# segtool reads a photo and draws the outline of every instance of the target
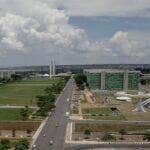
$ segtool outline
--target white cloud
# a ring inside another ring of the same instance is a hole
[[[19,51],[27,51],[32,50],[42,49],[42,51],[53,52],[57,51],[57,49],[61,49],[62,51],[67,49],[72,50],[76,49],[80,51],[85,51],[84,42],[85,44],[87,39],[83,30],[74,28],[68,24],[68,16],[62,11],[53,8],[45,3],[36,0],[32,0],[20,1],[21,0],[4,1],[0,0],[0,6],[4,6],[1,12],[0,23],[0,37],[1,51],[10,51],[14,50]],[[8,6],[5,5],[8,4]]]
[[[113,37],[105,41],[96,41],[90,40],[83,29],[73,27],[69,23],[69,17],[65,11],[59,10],[57,9],[58,1],[53,0],[53,4],[49,4],[48,0],[0,0],[0,56],[9,58],[7,63],[14,62],[21,63],[38,64],[49,63],[50,59],[61,59],[61,63],[103,63],[124,62],[128,61],[132,62],[134,58],[138,61],[149,55],[149,47],[146,42],[141,42],[141,38],[139,38],[142,34],[127,32],[119,31],[115,33]],[[0,59],[0,63],[5,63],[4,59]],[[95,2],[93,0],[93,5]],[[148,35],[146,39],[149,37]]]
[[[133,47],[132,40],[131,42],[128,38],[128,34],[127,32],[119,31],[117,32],[116,32],[114,36],[110,39],[110,43],[115,47],[119,54],[120,53],[124,55],[129,56],[131,55],[131,52]]]
[[[61,5],[67,9],[69,15],[76,16],[139,16],[150,17],[150,1],[148,0],[61,0]],[[59,4],[60,6],[60,3]]]

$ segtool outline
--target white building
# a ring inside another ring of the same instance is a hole
[[[12,74],[15,74],[15,71],[11,70],[0,70],[0,78],[6,78],[10,79]]]

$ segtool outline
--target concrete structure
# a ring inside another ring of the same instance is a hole
[[[87,69],[83,71],[86,74],[88,83],[90,88],[96,90],[96,89],[105,90],[126,90],[124,91],[131,90],[137,90],[139,89],[140,77],[140,72],[138,71],[121,70],[115,69]]]
[[[10,79],[12,74],[15,74],[15,71],[11,70],[0,70],[0,78],[5,78]]]
[[[133,111],[141,111],[146,112],[144,108],[144,106],[149,106],[150,104],[150,98],[148,99],[147,100],[138,102],[137,106],[136,107]]]
[[[125,97],[121,96],[123,97],[116,97],[117,100],[122,101],[126,101],[130,102],[131,100],[131,98],[129,97]]]
[[[51,78],[53,75],[54,77],[56,72],[54,71],[56,70],[55,61],[53,61],[55,60],[51,61],[49,68],[49,77]]]

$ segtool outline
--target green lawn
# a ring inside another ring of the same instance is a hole
[[[116,113],[112,111],[110,107],[102,107],[100,108],[86,108],[82,109],[83,117],[85,119],[89,119],[104,120],[125,120],[125,118],[119,111]]]
[[[93,114],[91,115],[100,114],[111,115],[112,113],[111,109],[106,107],[101,107],[103,108],[90,108],[82,109],[82,113],[85,114]]]
[[[11,109],[8,108],[4,109],[6,108],[2,108],[1,110],[0,108],[0,121],[21,121],[22,119],[21,115],[20,114],[20,109],[15,109],[9,108]],[[33,111],[32,109],[31,111]]]
[[[59,79],[59,78],[57,79],[31,79],[25,80],[18,82],[10,83],[3,85],[0,86],[0,105],[8,105],[6,104],[13,105],[36,105],[36,99],[35,99],[37,95],[45,94],[44,93],[44,89],[49,85],[53,83],[58,81]]]
[[[150,125],[146,125],[130,124],[116,124],[118,123],[114,124],[101,124],[103,125],[98,124],[94,123],[96,124],[80,123],[76,123],[75,126],[75,132],[83,132],[88,129],[93,132],[119,132],[120,129],[125,129],[125,131],[143,131],[150,130]]]

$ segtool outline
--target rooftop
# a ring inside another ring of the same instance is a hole
[[[95,73],[108,72],[108,73],[115,72],[127,72],[125,71],[130,72],[133,73],[131,72],[136,73],[134,72],[139,73],[141,72],[139,71],[131,70],[127,70],[113,69],[86,69],[83,71],[90,73]]]

